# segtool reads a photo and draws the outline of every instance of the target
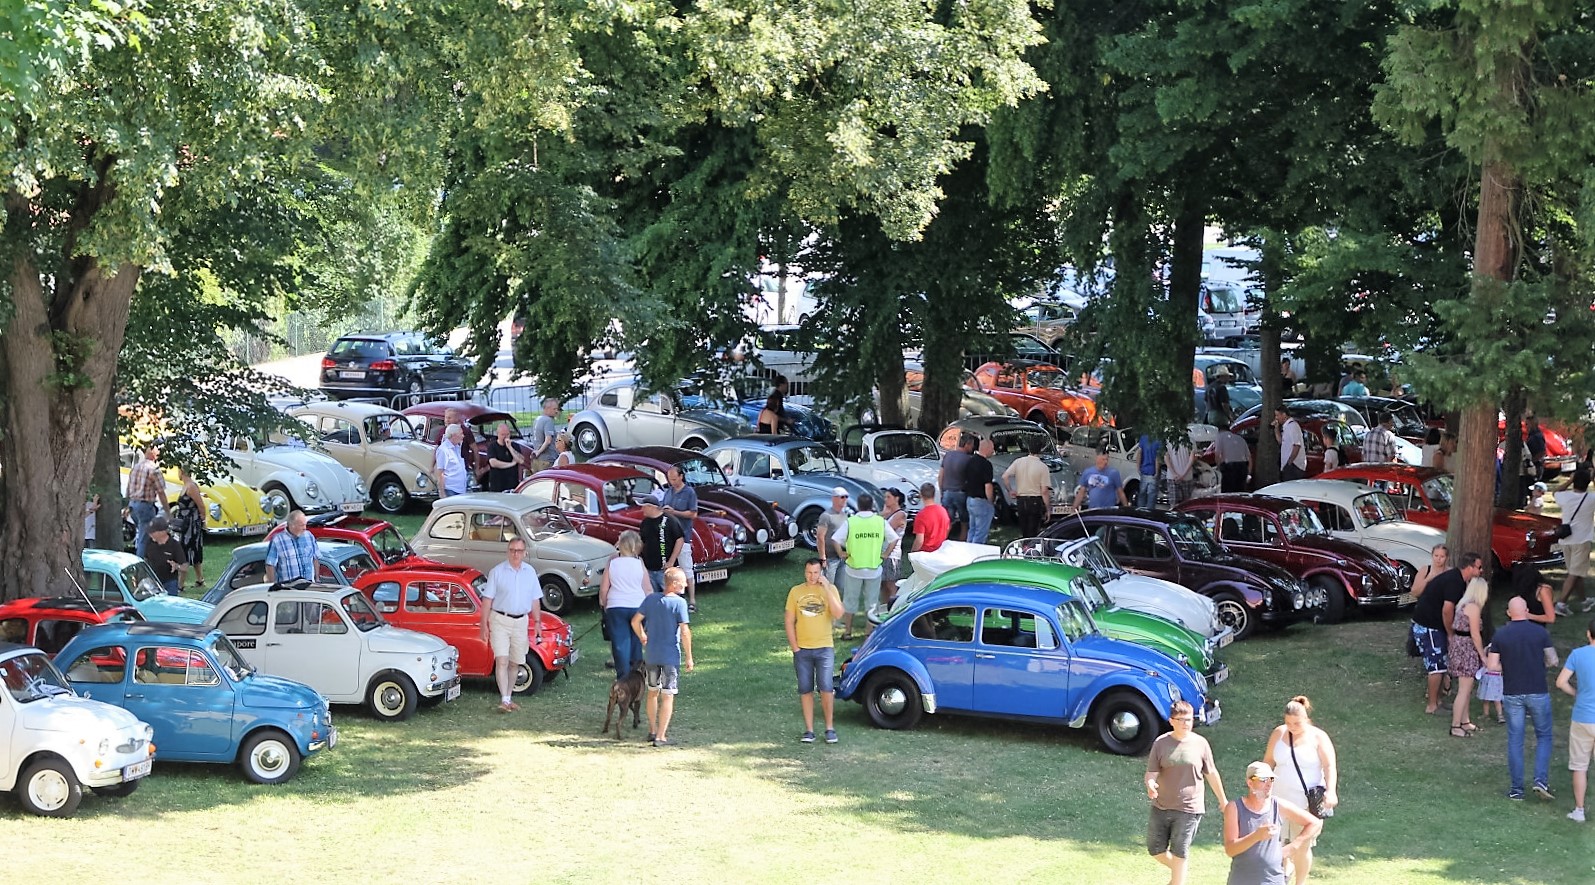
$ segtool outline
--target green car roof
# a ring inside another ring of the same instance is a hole
[[[1083,599],[1102,633],[1111,637],[1150,647],[1187,663],[1199,672],[1210,676],[1217,667],[1202,635],[1162,617],[1113,605],[1093,605],[1092,600]],[[977,582],[1008,583],[1054,590],[1078,597],[1071,585],[1076,579],[1083,577],[1094,585],[1104,598],[1111,598],[1092,574],[1084,569],[1063,564],[1012,558],[980,561],[948,570],[928,584],[924,592],[945,587]]]

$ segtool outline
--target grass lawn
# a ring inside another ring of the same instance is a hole
[[[628,727],[623,743],[599,733],[611,675],[591,602],[572,617],[583,656],[571,678],[552,683],[510,717],[493,713],[494,691],[485,683],[468,684],[461,700],[399,724],[378,724],[354,707],[335,710],[340,746],[309,761],[295,780],[277,789],[248,785],[234,768],[163,763],[135,795],[121,801],[88,797],[70,822],[26,818],[11,799],[0,800],[0,844],[10,845],[7,881],[231,882],[289,875],[378,882],[840,881],[1162,883],[1167,877],[1144,853],[1143,759],[1107,755],[1088,735],[1060,728],[932,716],[913,732],[875,731],[855,704],[839,705],[840,745],[798,744],[800,722],[779,610],[803,558],[738,570],[729,589],[705,591],[694,631],[698,669],[684,677],[671,749],[651,749]],[[1308,693],[1340,751],[1342,805],[1320,842],[1312,881],[1327,883],[1595,883],[1595,830],[1564,819],[1571,806],[1566,759],[1567,697],[1556,694],[1555,802],[1506,800],[1505,727],[1485,723],[1473,739],[1449,738],[1446,719],[1422,714],[1421,675],[1400,649],[1405,619],[1392,616],[1262,635],[1225,650],[1235,676],[1218,690],[1225,719],[1207,730],[1232,796],[1290,694]],[[1211,806],[1194,850],[1190,883],[1223,883],[1228,865],[1220,843],[1221,814]],[[1562,654],[1582,639],[1583,618],[1558,622],[1554,630]],[[219,574],[227,552],[212,547],[211,568]],[[407,515],[400,527],[412,532],[421,518]]]

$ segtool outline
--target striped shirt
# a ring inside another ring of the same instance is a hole
[[[268,545],[266,563],[275,569],[275,579],[279,582],[286,582],[300,578],[314,580],[316,569],[317,543],[315,536],[307,530],[296,538],[291,532],[286,530],[272,536]]]

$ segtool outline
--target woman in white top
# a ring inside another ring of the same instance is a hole
[[[885,490],[884,495],[885,504],[881,512],[888,525],[901,537],[906,529],[907,513],[904,509],[905,496],[902,490],[893,487]],[[885,559],[881,585],[879,602],[884,606],[896,593],[901,561],[901,544],[892,548],[891,555]]]
[[[571,446],[571,440],[568,433],[558,433],[555,438],[555,448],[557,453],[552,466],[557,468],[570,467],[575,463],[570,450]]]
[[[649,577],[640,556],[642,545],[639,533],[628,529],[620,535],[616,543],[617,555],[611,559],[602,576],[599,591],[599,603],[603,611],[604,632],[611,643],[613,662],[618,678],[630,672],[643,658],[643,649],[631,627],[631,620],[645,599],[649,586]]]
[[[1427,431],[1424,444],[1421,449],[1421,467],[1435,467],[1436,455],[1440,447],[1442,436],[1441,429],[1432,427]]]
[[[1323,808],[1332,809],[1338,804],[1337,786],[1338,768],[1334,747],[1328,735],[1312,723],[1310,717],[1311,706],[1307,697],[1298,695],[1285,704],[1283,724],[1275,728],[1269,738],[1263,759],[1275,772],[1273,795],[1305,809],[1310,808],[1306,793],[1309,788],[1321,787],[1325,789]],[[1301,885],[1307,881],[1312,864],[1312,850],[1316,836],[1297,851],[1294,857],[1294,883]],[[1286,819],[1287,842],[1293,842],[1302,828],[1294,822]]]

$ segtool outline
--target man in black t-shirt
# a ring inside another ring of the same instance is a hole
[[[651,496],[641,503],[644,517],[638,529],[642,540],[641,557],[655,591],[663,593],[665,569],[676,567],[684,538],[676,519],[664,515],[661,502]]]
[[[522,468],[527,467],[528,459],[526,455],[516,450],[512,440],[509,422],[501,422],[497,427],[495,440],[489,444],[487,451],[488,474],[487,479],[488,490],[496,492],[513,492],[520,480]]]
[[[1434,577],[1417,592],[1417,601],[1413,609],[1411,633],[1427,674],[1427,698],[1426,713],[1433,714],[1438,709],[1441,684],[1448,667],[1447,655],[1456,605],[1461,600],[1469,581],[1482,575],[1482,557],[1475,552],[1462,555],[1459,566]]]
[[[990,438],[981,441],[976,452],[970,455],[963,468],[963,487],[966,497],[966,506],[969,516],[968,542],[975,544],[987,543],[995,512],[994,470],[988,458],[994,453],[994,446]]]

